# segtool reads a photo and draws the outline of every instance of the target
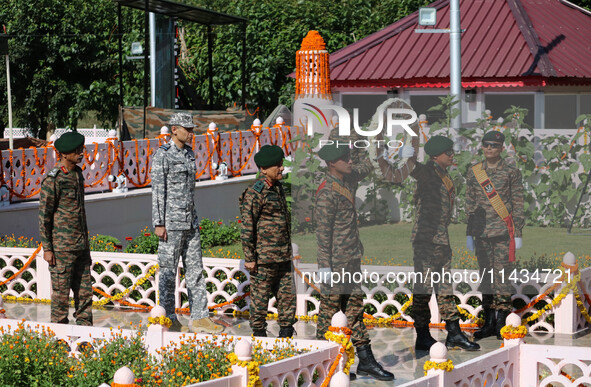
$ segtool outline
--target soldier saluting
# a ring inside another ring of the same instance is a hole
[[[223,327],[214,323],[209,317],[202,258],[198,218],[194,202],[194,193],[196,168],[194,152],[190,146],[194,125],[191,114],[185,113],[175,113],[171,118],[171,141],[158,149],[152,162],[152,221],[155,234],[159,237],[158,258],[160,268],[159,287],[159,301],[166,311],[166,316],[173,321],[172,330],[181,330],[182,327],[175,313],[175,290],[177,270],[180,256],[182,257],[189,303],[191,322],[188,328],[194,332],[216,333],[222,331]]]
[[[431,315],[428,303],[432,295],[431,274],[434,272],[451,271],[452,252],[449,241],[448,228],[451,219],[455,197],[455,187],[446,169],[453,164],[453,141],[443,136],[437,135],[431,137],[425,144],[424,149],[430,159],[424,164],[418,163],[416,157],[419,141],[413,140],[413,146],[405,145],[400,151],[401,156],[408,159],[410,175],[418,181],[414,197],[416,208],[416,216],[411,235],[414,253],[414,270],[422,280],[414,284],[412,312],[416,334],[415,350],[428,351],[436,341],[430,334],[429,326]],[[458,347],[467,350],[478,350],[481,346],[468,340],[460,328],[459,315],[454,298],[452,283],[442,280],[436,292],[438,308],[448,333],[445,345],[450,348]],[[386,179],[399,184],[406,176],[393,174],[384,159],[379,159],[379,165]]]
[[[84,201],[84,180],[81,168],[76,165],[82,161],[84,149],[84,136],[76,132],[66,132],[54,144],[60,158],[57,166],[48,173],[41,186],[39,205],[39,217],[40,233],[44,254],[44,259],[48,262],[52,285],[51,308],[51,323],[68,324],[69,294],[71,288],[74,295],[75,311],[74,316],[77,325],[91,326],[93,322],[92,309],[92,278],[90,273],[91,261]]]
[[[296,304],[295,288],[292,269],[291,220],[283,187],[281,183],[283,168],[284,153],[280,146],[274,145],[264,145],[254,157],[255,162],[260,170],[261,176],[243,192],[240,198],[241,228],[241,238],[245,259],[245,267],[250,273],[250,290],[251,294],[250,313],[250,324],[254,336],[266,337],[266,320],[269,301],[275,295],[280,328],[279,337],[292,337],[294,332]]]
[[[334,272],[348,272],[352,274],[361,271],[361,260],[364,250],[359,235],[355,202],[355,194],[359,182],[372,171],[372,166],[368,157],[364,157],[355,149],[355,162],[352,161],[349,146],[338,146],[336,141],[331,144],[323,146],[318,153],[319,157],[327,163],[328,171],[316,194],[314,215],[318,248],[318,264],[321,281],[328,282]],[[352,331],[351,339],[359,359],[357,373],[361,375],[369,375],[379,380],[390,381],[394,379],[394,375],[386,370],[376,361],[371,348],[369,336],[363,320],[363,304],[364,294],[359,283],[346,283],[332,284],[321,293],[316,339],[323,339],[334,314],[341,310],[347,317],[348,324]]]
[[[510,281],[502,281],[499,275],[500,271],[511,272],[515,258],[515,250],[522,246],[522,229],[525,223],[524,212],[523,186],[521,172],[515,166],[508,163],[500,156],[504,148],[505,135],[498,131],[489,131],[482,137],[482,148],[485,160],[469,168],[467,176],[466,201],[466,212],[468,216],[467,239],[467,249],[475,251],[480,268],[485,274],[480,287],[483,294],[484,326],[473,334],[478,339],[496,335],[498,339],[502,339],[500,331],[505,324],[505,320],[512,310],[511,297],[513,290]]]

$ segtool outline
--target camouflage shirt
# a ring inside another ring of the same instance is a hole
[[[280,182],[270,183],[266,178],[262,177],[258,179],[243,192],[239,200],[241,217],[241,239],[246,262],[255,262],[259,264],[267,264],[288,261],[292,259],[291,233],[291,219],[283,187]]]
[[[495,168],[489,168],[484,160],[482,167],[486,172],[500,198],[505,205],[509,213],[512,214],[515,228],[515,237],[521,237],[523,227],[525,222],[524,211],[524,191],[521,172],[514,166],[501,159]],[[466,214],[469,216],[474,214],[479,206],[485,210],[485,226],[482,234],[473,236],[487,238],[508,235],[507,225],[494,209],[477,180],[471,166],[467,174],[466,201]]]
[[[355,203],[355,195],[359,182],[371,172],[372,166],[368,157],[364,157],[356,152],[352,152],[353,164],[353,172],[340,180],[328,173],[317,191],[314,212],[318,250],[317,262],[319,268],[329,268],[333,271],[350,265],[354,259],[354,264],[359,264],[364,251],[359,235],[357,213]]]
[[[416,214],[411,236],[411,241],[416,242],[426,242],[443,245],[449,245],[448,226],[451,220],[452,213],[455,196],[455,189],[452,184],[450,191],[445,185],[443,181],[445,177],[449,178],[447,171],[441,168],[438,164],[430,160],[425,164],[417,163],[411,174],[417,181],[417,187],[414,196],[416,208]]]
[[[168,230],[187,230],[198,226],[198,219],[194,203],[194,192],[196,167],[194,154],[192,149],[186,145],[181,149],[172,142],[158,148],[153,160],[151,173],[152,179],[152,226],[164,226]]]
[[[41,187],[39,203],[39,221],[41,240],[45,251],[79,251],[89,249],[89,243],[84,201],[84,180],[81,168],[76,165],[74,170],[70,171],[62,167],[57,167],[51,170],[43,181]]]

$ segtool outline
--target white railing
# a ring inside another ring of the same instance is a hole
[[[259,170],[254,162],[254,155],[262,145],[269,144],[280,145],[289,156],[299,145],[292,141],[299,133],[299,127],[278,126],[264,129],[221,133],[213,132],[194,136],[192,145],[195,155],[197,170],[195,180],[214,179],[217,172],[212,167],[212,163],[227,162],[229,176],[238,176],[255,173]],[[128,187],[149,187],[151,183],[151,163],[154,154],[159,147],[167,141],[162,135],[160,138],[128,141],[121,142],[114,138],[108,138],[101,143],[86,144],[84,158],[80,165],[83,170],[86,192],[100,192],[109,190],[114,187],[108,180],[108,176],[124,174],[128,182]],[[56,153],[52,145],[47,147],[0,151],[0,186],[5,185],[10,193],[10,201],[14,202],[38,198],[40,186],[44,176],[56,165]]]
[[[440,387],[501,386],[513,387],[525,386],[538,386],[542,387],[558,385],[568,387],[587,386],[591,384],[591,351],[585,347],[581,347],[525,344],[522,339],[505,339],[504,347],[457,365],[450,371],[435,368],[428,371],[426,376],[404,384],[400,387]],[[430,351],[430,361],[437,363],[444,363],[447,359],[447,352],[443,344],[439,343],[433,346]]]
[[[96,252],[92,252],[94,287],[111,296],[124,292],[143,278],[157,262],[157,255]],[[203,259],[208,289],[208,305],[212,307],[240,296],[244,296],[250,284],[249,274],[244,268],[244,261],[240,260],[207,257]],[[412,273],[414,269],[410,267],[388,266],[363,266],[362,270],[378,273],[380,279],[377,286],[371,289],[363,286],[366,296],[364,303],[373,305],[376,309],[375,317],[387,317],[393,313],[386,313],[386,308],[394,307],[396,311],[401,311],[402,305],[395,299],[397,295],[411,296],[407,282],[396,282],[388,286],[387,277],[389,273]],[[575,297],[571,292],[556,307],[544,313],[535,324],[530,327],[530,331],[543,330],[552,333],[574,334],[589,326],[578,308]],[[18,277],[8,283],[2,295],[44,299],[50,299],[51,289],[47,263],[43,260],[41,251],[30,267]],[[0,261],[6,265],[0,269],[0,278],[7,278],[25,264],[35,249],[13,248],[2,247],[0,251]],[[297,277],[297,315],[314,315],[318,313],[319,301],[314,295],[314,289]],[[131,294],[132,298],[127,295],[122,300],[147,306],[155,306],[158,283],[158,270],[155,275],[148,277],[145,286],[137,286]],[[514,299],[520,298],[527,304],[550,287],[558,273],[547,278],[548,283],[528,282],[515,287]],[[474,307],[468,302],[471,297],[481,298],[477,282],[462,282],[470,286],[470,291],[463,293],[457,290],[461,283],[454,283],[454,293],[460,300],[460,306],[473,315],[478,315],[482,306]],[[185,284],[179,270],[177,277],[175,304],[177,308],[187,308],[188,304]],[[218,312],[245,311],[249,309],[249,297],[245,297],[245,303],[241,307],[234,303],[229,303],[218,308]],[[581,282],[587,290],[591,288],[591,268],[586,268],[581,271]],[[441,321],[434,296],[430,304],[433,324]],[[296,268],[302,272],[316,271],[316,265],[302,264],[295,260]],[[547,303],[552,302],[553,296],[560,292],[560,287],[543,299]],[[533,305],[520,313],[520,316],[538,311]],[[277,313],[274,297],[268,307],[270,313]],[[387,298],[380,302],[373,296],[381,291]],[[402,313],[401,318],[410,322],[414,321],[409,315]],[[97,301],[102,298],[95,293],[93,300]],[[581,299],[585,307],[589,309],[586,299]],[[463,273],[465,270],[452,270],[452,273]],[[399,275],[399,280],[412,277]],[[554,325],[550,324],[550,319],[554,319]],[[473,269],[467,273],[477,273]]]

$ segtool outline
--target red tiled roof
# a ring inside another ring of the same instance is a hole
[[[461,27],[466,30],[461,36],[462,87],[493,86],[513,86],[559,84],[591,84],[591,13],[562,0],[460,0]],[[449,34],[416,33],[418,16],[416,12],[393,24],[332,54],[330,60],[332,86],[365,87],[449,87]],[[449,28],[449,0],[438,0],[430,6],[437,8],[437,24],[434,28]]]

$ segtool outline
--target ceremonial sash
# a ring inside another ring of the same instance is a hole
[[[512,215],[509,213],[507,208],[497,192],[492,182],[482,167],[482,162],[473,166],[472,169],[477,180],[480,185],[493,208],[501,218],[506,223],[510,238],[509,255],[509,261],[511,262],[515,261],[515,244],[514,225]]]
[[[453,182],[450,177],[446,174],[442,173],[435,167],[435,170],[438,175],[441,179],[448,192],[448,194],[450,202],[450,210],[453,209],[454,203],[454,194],[455,192]]]
[[[351,191],[334,180],[331,185],[331,189],[336,192],[340,194],[346,198],[355,205],[355,200],[354,196]],[[317,190],[316,195],[326,186],[327,181],[326,180],[322,182]]]

